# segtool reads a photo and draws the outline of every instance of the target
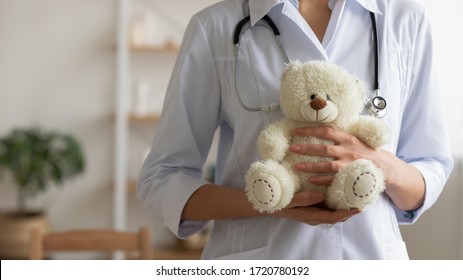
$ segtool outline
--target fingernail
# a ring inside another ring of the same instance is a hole
[[[300,151],[301,149],[302,148],[298,145],[294,144],[290,146],[290,150],[294,152]]]
[[[305,168],[305,164],[301,163],[297,163],[296,165],[295,163],[295,169],[300,170],[304,170]]]
[[[293,131],[297,134],[305,134],[303,133],[307,130],[306,129],[302,128],[297,128]]]

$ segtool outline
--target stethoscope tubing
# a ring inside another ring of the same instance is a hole
[[[386,113],[387,103],[385,99],[380,96],[379,77],[379,50],[377,26],[375,16],[373,12],[369,12],[372,24],[373,35],[374,53],[374,97],[367,101],[366,105],[371,114],[381,119]],[[260,107],[248,107],[241,98],[237,85],[238,63],[240,39],[244,27],[250,20],[250,16],[247,16],[239,21],[236,26],[233,36],[235,63],[234,80],[235,92],[238,98],[238,100],[242,108],[250,112],[269,111],[273,111],[279,107],[278,103],[274,103]],[[283,59],[287,65],[290,61],[285,49],[281,39],[280,32],[273,20],[267,15],[262,18],[272,30],[277,44],[281,52]]]

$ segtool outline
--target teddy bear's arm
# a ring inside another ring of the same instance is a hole
[[[292,133],[292,126],[288,125],[288,123],[283,120],[278,122],[270,124],[268,127],[261,132],[258,138],[257,143],[260,155],[263,160],[271,159],[275,160],[279,162],[282,161],[286,154],[290,144]]]
[[[378,148],[389,142],[390,138],[390,134],[389,129],[386,124],[382,121],[376,118],[369,116],[360,116],[357,122],[354,123],[349,129],[349,133],[355,136],[368,145],[374,148]]]

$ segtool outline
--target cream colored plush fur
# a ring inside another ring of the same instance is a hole
[[[287,151],[290,145],[296,143],[305,143],[309,144],[326,143],[332,144],[325,140],[312,137],[300,137],[294,136],[294,129],[298,127],[325,126],[336,127],[355,136],[368,145],[374,148],[379,148],[388,141],[387,127],[378,119],[359,115],[365,103],[365,88],[362,82],[342,68],[329,62],[315,61],[304,63],[295,61],[287,65],[281,76],[280,99],[280,105],[285,118],[268,126],[260,135],[257,143],[261,160],[252,164],[245,177],[247,198],[253,204],[254,208],[261,212],[272,212],[282,209],[290,203],[295,192],[305,189],[314,190],[325,192],[325,201],[327,206],[334,209],[364,208],[375,201],[377,197],[384,189],[384,175],[371,161],[364,159],[357,160],[347,165],[337,172],[334,180],[328,188],[314,185],[309,183],[309,178],[312,174],[294,171],[294,164],[302,162],[317,162],[329,159],[320,157],[298,155]]]

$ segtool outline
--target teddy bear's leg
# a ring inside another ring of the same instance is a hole
[[[248,200],[252,203],[254,208],[260,212],[275,212],[285,207],[290,203],[294,193],[295,187],[295,182],[286,168],[276,161],[272,160],[266,160],[264,161],[259,161],[252,164],[245,177],[246,189],[245,189]]]
[[[375,201],[380,193],[385,189],[384,178],[383,172],[373,164],[370,160],[362,159],[353,162],[343,168],[337,173],[331,186],[327,188],[326,196],[325,199],[328,206],[335,209],[341,209],[356,208],[363,209],[367,206]]]

